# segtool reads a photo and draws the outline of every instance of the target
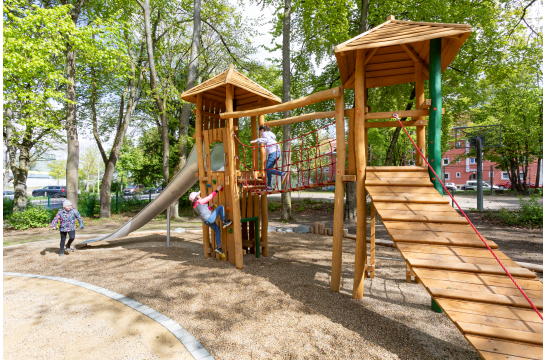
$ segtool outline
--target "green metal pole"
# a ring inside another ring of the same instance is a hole
[[[430,164],[439,177],[441,177],[441,121],[442,105],[441,82],[441,47],[442,39],[430,39],[429,70],[429,84],[431,103],[429,121],[428,150]],[[439,179],[435,177],[431,171],[429,171],[433,183],[436,190],[443,195],[443,190],[441,185]]]

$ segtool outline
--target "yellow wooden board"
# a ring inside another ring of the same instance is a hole
[[[502,274],[506,272],[498,265],[479,265],[464,263],[446,262],[426,260],[414,259],[406,259],[412,267],[419,267],[439,269],[472,272],[490,274]],[[522,267],[506,267],[506,268],[512,275],[517,276],[532,278],[536,277],[535,273]]]
[[[510,278],[506,274],[502,275],[493,275],[472,273],[453,271],[432,269],[420,268],[416,268],[412,271],[421,279],[430,279],[463,282],[488,286],[495,286],[508,287],[515,286]],[[520,286],[525,290],[533,290],[543,292],[543,285],[539,280],[516,277],[514,278]]]
[[[507,306],[462,300],[451,299],[438,297],[434,297],[435,301],[440,305],[442,309],[448,313],[452,311],[461,312],[471,314],[487,316],[491,315],[507,319],[527,322],[542,323],[541,319],[533,309],[523,308],[511,306]]]
[[[543,360],[543,347],[539,345],[491,338],[472,335],[466,335],[465,337],[484,359],[506,359],[511,360],[514,356],[526,359],[530,359]]]

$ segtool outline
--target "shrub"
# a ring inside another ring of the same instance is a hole
[[[498,218],[508,225],[528,225],[542,227],[543,225],[543,204],[538,201],[540,197],[537,195],[533,195],[527,198],[520,196],[520,208],[516,211],[501,209],[498,215]]]
[[[99,209],[100,204],[98,200],[98,195],[95,193],[82,193],[78,198],[78,209],[81,215],[88,217],[93,217],[94,215]]]
[[[281,207],[281,203],[279,202],[275,202],[272,201],[268,202],[268,210],[272,212]]]
[[[25,230],[29,228],[36,228],[48,226],[56,214],[56,212],[50,212],[46,209],[41,207],[31,207],[26,210],[13,213],[9,218],[7,222],[9,226],[14,228],[17,230]]]

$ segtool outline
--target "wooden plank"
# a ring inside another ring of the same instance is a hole
[[[233,112],[228,110],[220,115],[221,119],[248,117],[249,116],[255,116],[291,110],[319,102],[339,97],[339,87],[334,88],[315,93],[305,97],[281,104],[258,108],[251,110]]]
[[[392,119],[394,112],[398,114],[400,118],[409,117],[416,117],[429,116],[429,108],[424,110],[404,110],[388,112],[380,112],[368,113],[364,116],[367,120],[372,119]],[[411,77],[411,81],[414,81],[414,77],[415,76]]]
[[[348,174],[355,175],[356,173],[356,169],[355,146],[355,116],[354,111],[349,112],[345,108],[345,115],[348,115],[349,120],[348,133],[348,148],[349,146],[348,155]]]
[[[433,213],[429,211],[417,211],[413,210],[409,211],[399,210],[378,210],[381,218],[385,220],[387,216],[404,215],[418,215],[423,216],[446,217],[459,217],[459,215],[455,210],[449,211],[437,211]],[[378,204],[384,204],[382,203],[375,203]]]
[[[437,261],[455,262],[472,264],[483,265],[499,265],[496,259],[492,257],[481,257],[469,256],[437,254],[433,254],[422,252],[415,252],[403,251],[403,256],[406,258]],[[503,259],[502,262],[505,266],[518,267],[518,266],[513,260],[509,259]]]
[[[447,314],[450,319],[455,322],[475,324],[481,324],[487,326],[495,327],[537,334],[543,334],[543,323],[539,322],[530,322],[508,319],[491,315],[477,315],[463,312],[451,311],[447,311]]]
[[[402,52],[398,53],[389,54],[381,55],[374,55],[367,65],[370,66],[374,64],[376,64],[388,62],[398,62],[410,60],[414,63],[410,57],[405,52]]]
[[[455,238],[441,237],[425,238],[421,236],[417,235],[398,235],[390,233],[390,235],[396,244],[399,242],[405,242],[423,244],[448,245],[459,246],[478,247],[487,248],[482,241],[477,239],[476,240],[468,239]],[[498,248],[497,244],[487,240],[488,245],[492,248]]]
[[[466,335],[465,337],[476,350],[486,359],[483,355],[488,353],[493,354],[501,354],[500,359],[507,359],[512,360],[511,356],[517,356],[522,358],[539,360],[543,359],[543,348],[542,346],[526,343],[515,342],[472,335]]]
[[[501,275],[506,273],[500,265],[479,265],[466,263],[444,262],[428,260],[414,259],[408,258],[407,260],[413,269],[421,267],[425,268],[442,269],[446,270],[463,271],[469,272]],[[537,277],[534,273],[527,269],[520,267],[510,267],[506,266],[505,268],[514,276],[533,278]]]
[[[311,113],[287,118],[276,120],[266,121],[266,125],[270,127],[280,126],[316,119],[320,119],[331,118],[335,117],[335,111],[328,111],[326,112]]]
[[[367,169],[371,172],[411,172],[416,171],[427,172],[428,170],[427,166],[368,166]]]
[[[366,67],[367,71],[377,71],[389,69],[393,69],[410,67],[414,66],[414,61],[412,60],[405,60],[401,61],[391,61],[382,63],[370,64],[366,65]]]
[[[439,223],[448,224],[463,224],[468,223],[466,219],[462,217],[444,216],[438,216],[416,215],[384,215],[380,214],[381,219],[384,221],[388,220],[389,221],[395,221],[418,222]]]
[[[395,172],[389,171],[391,172],[381,171],[375,171],[369,173],[369,178],[374,179],[381,179],[404,178],[410,178],[429,179],[429,173],[420,171],[410,172]]]
[[[386,21],[386,22],[379,25],[365,32],[358,35],[353,38],[346,41],[338,45],[336,45],[334,49],[335,53],[339,53],[345,51],[346,46],[352,42],[371,33],[375,32],[385,26],[393,22],[391,21]]]
[[[501,305],[514,306],[516,307],[531,308],[531,306],[527,300],[522,296],[511,296],[492,294],[488,294],[473,292],[436,288],[427,288],[427,289],[433,297],[442,297],[461,300],[467,300],[475,302],[480,302]],[[539,309],[543,310],[543,301],[540,299],[529,297],[535,306]]]
[[[375,205],[378,210],[388,211],[388,210],[411,211],[420,211],[443,212],[451,212],[456,213],[458,212],[449,205],[436,205],[414,204],[406,204],[384,203],[376,203]]]
[[[365,125],[366,128],[397,128],[402,126],[396,121],[385,121],[383,122],[366,122]],[[427,120],[415,120],[411,121],[403,121],[403,125],[406,127],[417,126],[427,126],[428,124]]]
[[[474,302],[463,300],[458,300],[438,297],[434,297],[435,301],[441,306],[441,308],[449,314],[452,312],[461,312],[469,314],[488,316],[492,315],[497,317],[524,322],[542,323],[541,319],[533,309],[528,309],[517,307],[492,304],[488,304],[480,302]]]
[[[485,351],[478,351],[479,355],[485,360],[530,360],[532,359],[515,356],[487,352]]]
[[[414,270],[415,272],[420,279],[430,279],[450,281],[461,282],[489,286],[512,287],[515,286],[510,278],[506,275],[492,275],[443,270],[420,268]],[[521,278],[517,277],[516,281],[524,290],[543,291],[543,285],[539,280],[533,279]],[[398,243],[397,245],[403,245]],[[481,249],[487,251],[487,249]]]
[[[445,225],[439,224],[417,223],[413,223],[409,224],[401,222],[386,221],[383,222],[387,229],[391,230],[395,229],[396,230],[423,231],[443,232],[454,233],[475,234],[474,230],[468,225]],[[476,235],[475,238],[479,238]]]
[[[342,181],[347,182],[351,182],[356,181],[356,175],[343,175],[342,177]]]
[[[433,204],[449,204],[450,202],[448,199],[427,197],[409,196],[386,196],[378,195],[376,196],[372,196],[372,200],[378,202],[391,202],[410,203]]]
[[[371,48],[398,45],[402,43],[410,43],[438,38],[446,37],[459,34],[461,30],[450,30],[438,31],[434,29],[419,35],[409,35],[402,37],[397,37],[390,39],[382,41],[367,43],[349,48],[352,50],[369,49]],[[374,58],[377,58],[376,54]]]
[[[489,293],[498,295],[513,296],[522,296],[521,292],[513,285],[510,287],[503,287],[484,285],[474,284],[444,280],[437,280],[422,278],[418,277],[424,285],[429,288],[438,288],[456,290],[487,294]],[[534,290],[525,290],[525,293],[529,296],[537,299],[542,298],[542,293]]]
[[[366,75],[370,78],[383,77],[396,75],[407,74],[413,74],[415,73],[415,69],[414,64],[410,64],[412,65],[408,67],[398,68],[388,69],[373,71],[368,71]]]
[[[502,339],[506,340],[522,342],[539,345],[543,345],[543,334],[534,333],[503,328],[482,325],[462,322],[457,322],[457,324],[464,334],[484,336]]]
[[[487,249],[477,249],[470,247],[447,246],[443,246],[412,244],[399,244],[398,248],[401,251],[415,253],[423,252],[429,254],[464,256],[494,259],[492,253]],[[500,251],[496,250],[494,252],[500,260],[511,260],[508,256]]]
[[[427,65],[419,56],[411,46],[410,44],[403,44],[399,45],[404,49],[411,58],[412,59],[418,64],[418,66],[422,68],[426,77],[429,77],[429,69]]]
[[[369,193],[374,194],[380,195],[388,193],[405,194],[427,194],[438,195],[437,191],[433,188],[426,186],[413,186],[401,185],[399,186],[390,184],[386,184],[382,186],[376,185],[370,185],[368,181],[366,181],[366,187]],[[414,181],[418,181],[422,182],[422,179],[414,179]],[[410,183],[411,180],[404,182]],[[383,181],[388,181],[387,179]]]
[[[373,88],[391,86],[401,84],[409,83],[414,81],[414,74],[401,74],[403,75],[398,75],[381,77],[371,78],[366,81],[366,88]],[[417,109],[412,111],[418,111]]]

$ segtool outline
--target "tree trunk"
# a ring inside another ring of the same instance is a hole
[[[26,183],[30,164],[30,151],[33,145],[32,142],[32,136],[33,130],[27,126],[25,130],[23,141],[18,145],[19,153],[19,157],[18,166],[15,166],[15,161],[11,161],[13,165],[12,172],[14,176],[14,203],[13,212],[22,211],[26,210],[27,206],[27,187]]]
[[[6,116],[5,120],[4,131],[4,139],[5,145],[7,150],[5,154],[5,162],[4,185],[4,190],[9,190],[9,173],[10,165],[12,164],[12,160],[10,156],[10,149],[11,145],[10,144],[12,133],[12,126],[11,122],[13,114],[12,110],[8,107],[5,111],[5,116]]]
[[[385,166],[390,166],[392,162],[393,157],[395,148],[401,131],[401,127],[397,127],[394,132],[393,137],[388,149],[385,161]],[[410,97],[405,110],[411,110],[412,106],[412,102],[411,102],[415,97],[415,87],[413,87]],[[408,118],[401,118],[401,121],[404,121]]]
[[[539,194],[539,183],[541,180],[541,156],[537,158],[537,166],[536,183],[536,187],[534,191],[534,194]]]
[[[66,88],[66,96],[67,100],[66,109],[67,152],[66,179],[66,183],[67,199],[71,201],[74,208],[78,209],[78,179],[79,157],[79,143],[76,118],[76,108],[75,103],[77,102],[75,89],[76,51],[69,43],[66,55],[66,72],[68,82]]]
[[[201,35],[201,0],[194,0],[194,9],[193,32],[190,57],[190,61],[188,69],[188,76],[185,91],[189,90],[195,86],[198,65],[199,47]],[[188,134],[190,114],[192,105],[189,103],[183,103],[181,115],[179,122],[179,160],[177,166],[177,171],[181,170],[186,163],[187,159],[188,143]],[[171,210],[172,217],[179,218],[178,205]]]
[[[362,0],[362,4],[360,18],[359,34],[363,33],[367,31],[368,24],[369,8],[369,0]]]
[[[154,59],[154,46],[152,40],[150,0],[144,0],[143,2],[137,1],[142,8],[144,16],[144,21],[148,60],[150,84],[150,88],[154,99],[158,109],[159,123],[159,131],[163,145],[163,149],[162,172],[165,183],[169,184],[169,150],[170,146],[168,128],[168,120],[166,110],[159,93],[159,89],[157,89],[157,80],[156,69]],[[175,205],[171,205],[171,210],[174,209]]]
[[[291,0],[285,0],[283,27],[283,46],[282,51],[283,61],[283,102],[287,102],[291,100],[290,91],[291,76],[290,71],[290,42],[291,20]],[[281,220],[287,221],[292,220],[291,209],[291,197],[289,191],[281,194],[281,202],[282,206],[281,213]],[[283,140],[285,141],[292,138],[291,128],[291,124],[283,125]],[[289,166],[290,159],[285,156],[282,156],[282,170],[289,170],[288,164]],[[286,118],[291,116],[291,111],[285,111],[283,114],[285,119]],[[284,147],[289,146],[289,143],[285,143]],[[277,183],[277,187],[281,186]]]

